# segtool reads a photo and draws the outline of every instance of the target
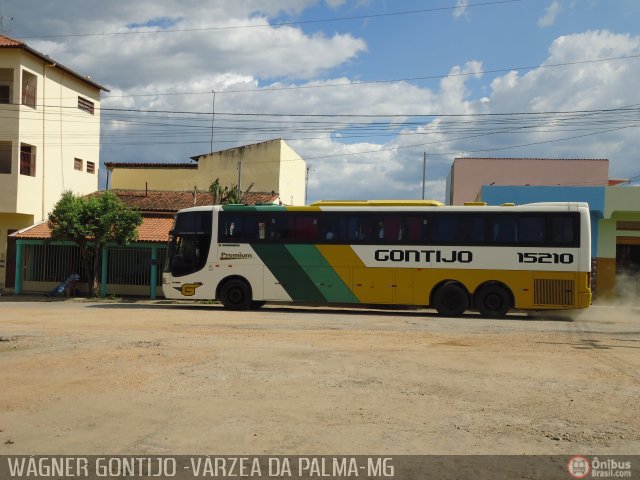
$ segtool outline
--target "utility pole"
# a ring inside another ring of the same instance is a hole
[[[426,168],[427,154],[425,150],[423,158],[423,169],[422,188],[422,200],[426,199],[425,198],[425,192],[426,172]]]
[[[305,177],[305,189],[304,202],[305,206],[307,204],[308,192],[308,186],[309,174],[311,166],[312,165],[308,165],[306,166]]]
[[[238,180],[237,184],[238,194],[238,200],[240,203],[241,195],[241,179],[242,161],[240,160],[239,159],[237,164],[238,172]]]
[[[212,90],[213,97],[212,102],[212,113],[211,130],[210,151],[211,154],[213,151],[213,143],[214,129],[215,109],[215,98],[216,94],[215,90]]]

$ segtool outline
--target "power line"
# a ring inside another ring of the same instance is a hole
[[[359,15],[321,19],[317,19],[261,24],[250,24],[210,27],[175,29],[169,29],[146,31],[106,32],[100,32],[76,34],[47,34],[43,35],[19,36],[13,38],[20,39],[51,38],[82,37],[109,36],[167,33],[193,32],[208,31],[222,31],[234,29],[276,27],[310,24],[325,23],[387,17],[410,15],[456,10],[458,6],[451,7],[438,7],[423,9],[363,15]],[[465,7],[469,8],[516,3],[524,0],[496,0],[498,1],[470,4]]]
[[[586,134],[561,138],[552,140],[533,142],[523,144],[500,147],[472,150],[465,150],[464,153],[480,153],[507,150],[545,144],[553,143],[603,134],[630,128],[639,128],[640,124],[639,124],[603,130]],[[305,157],[305,160],[312,160],[337,157],[366,154],[372,154],[390,151],[428,146],[428,143],[416,144],[392,147],[388,148],[362,152],[357,152],[334,155],[328,155],[312,157]],[[452,152],[432,153],[430,152],[429,156],[445,156],[460,155],[462,152]]]
[[[591,59],[579,61],[548,64],[533,66],[520,66],[505,68],[448,74],[442,74],[410,77],[393,79],[369,80],[354,82],[346,82],[330,83],[319,85],[296,85],[281,87],[269,87],[253,89],[221,90],[216,93],[222,94],[255,93],[294,90],[346,87],[355,87],[367,85],[443,79],[444,78],[466,77],[480,75],[502,73],[514,71],[564,67],[611,61],[627,60],[640,58],[640,54],[597,59]],[[104,99],[119,98],[196,95],[206,95],[211,93],[203,91],[201,92],[180,92],[148,94],[110,95],[105,96]]]

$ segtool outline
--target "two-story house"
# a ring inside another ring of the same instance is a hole
[[[0,35],[0,288],[11,287],[12,275],[6,268],[8,255],[8,234],[45,220],[63,191],[70,190],[81,195],[97,191],[98,180],[100,137],[100,92],[107,89],[19,41]]]

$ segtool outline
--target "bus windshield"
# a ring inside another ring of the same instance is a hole
[[[192,274],[202,269],[207,261],[211,240],[212,217],[211,210],[202,212],[189,212],[179,213],[176,217],[174,228],[171,232],[171,236],[167,258],[164,271],[176,277]]]

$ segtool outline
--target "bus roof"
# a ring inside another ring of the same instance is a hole
[[[287,211],[291,212],[312,211],[337,211],[354,210],[361,211],[374,210],[392,212],[391,211],[424,209],[430,211],[452,211],[462,212],[473,211],[477,212],[484,211],[499,211],[507,209],[513,209],[520,212],[525,211],[531,212],[548,210],[548,211],[588,209],[588,204],[584,202],[545,202],[516,205],[509,203],[498,206],[486,206],[477,204],[461,206],[445,206],[440,202],[433,200],[373,200],[371,201],[321,201],[305,206],[256,205],[241,205],[237,204],[200,206],[183,209],[179,212],[211,211],[215,209],[227,209],[231,211]]]
[[[436,200],[414,200],[408,199],[410,200],[323,200],[312,203],[311,206],[399,206],[407,206],[412,207],[427,206],[431,207],[438,206],[444,206],[444,204]]]

